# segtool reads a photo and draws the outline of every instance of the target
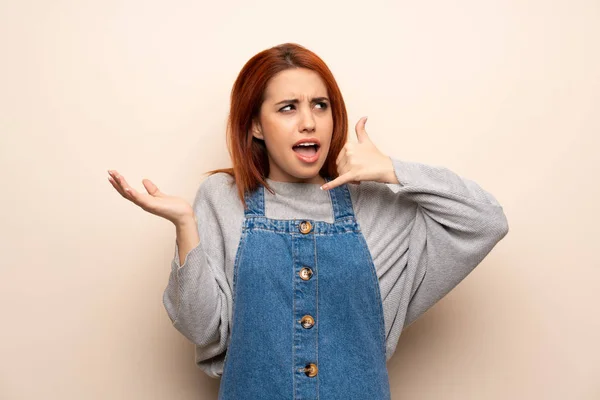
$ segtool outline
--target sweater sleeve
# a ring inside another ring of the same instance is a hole
[[[375,182],[363,182],[359,185],[350,185],[356,201],[356,214],[373,259],[380,285],[386,327],[386,358],[391,358],[396,348],[401,332],[450,291],[471,272],[508,232],[508,224],[502,208],[494,197],[473,181],[463,178],[446,168],[399,160],[391,158],[399,184],[383,184]]]
[[[408,262],[415,272],[403,327],[407,327],[451,290],[470,273],[508,232],[508,222],[501,206],[493,195],[483,189],[476,183],[460,176],[446,168],[392,159],[396,176],[400,184],[386,184],[396,195],[416,203],[416,210],[408,240]]]
[[[219,376],[226,349],[229,332],[228,316],[231,296],[225,273],[225,262],[223,237],[215,203],[218,198],[218,186],[210,176],[202,184],[197,192],[193,205],[197,220],[200,243],[188,253],[182,266],[179,262],[179,248],[175,242],[175,253],[171,263],[171,270],[167,286],[163,295],[163,304],[175,328],[194,344],[196,364],[209,376],[215,378]]]

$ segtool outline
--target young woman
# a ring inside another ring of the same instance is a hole
[[[233,86],[227,133],[233,169],[216,170],[201,184],[192,207],[183,199],[162,193],[149,179],[142,180],[147,194],[137,192],[115,171],[109,171],[111,183],[120,194],[147,211],[172,221],[176,228],[175,256],[163,300],[173,326],[195,344],[196,364],[210,376],[221,377],[219,399],[390,399],[386,362],[394,352],[401,332],[466,277],[508,232],[506,216],[495,198],[473,181],[462,178],[448,169],[389,157],[374,146],[365,129],[366,118],[360,118],[355,127],[357,141],[347,142],[347,116],[344,101],[332,73],[319,57],[302,46],[287,43],[262,51],[246,63]]]

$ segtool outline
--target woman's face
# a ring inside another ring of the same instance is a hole
[[[314,183],[322,184],[326,181],[318,175],[325,161],[329,150],[333,129],[333,119],[326,87],[320,76],[314,71],[302,68],[295,68],[282,71],[274,76],[267,85],[264,100],[260,110],[259,121],[253,121],[253,136],[264,141],[268,154],[270,172],[268,178],[276,181]],[[306,145],[299,145],[302,141]]]

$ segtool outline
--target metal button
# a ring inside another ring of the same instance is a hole
[[[303,328],[308,329],[312,328],[315,322],[314,318],[313,317],[309,315],[304,315],[300,321],[299,321],[303,327]]]
[[[300,270],[299,275],[304,281],[308,280],[312,277],[313,273],[313,272],[310,268],[306,267],[305,267]]]
[[[317,375],[318,371],[317,365],[313,363],[310,363],[309,365],[308,363],[304,369],[305,374],[310,377],[313,377]]]
[[[306,234],[307,234],[311,231],[312,227],[312,224],[308,221],[302,221],[299,225],[299,229],[301,233]]]

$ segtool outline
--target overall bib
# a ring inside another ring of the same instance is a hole
[[[233,291],[233,313],[230,342],[227,348],[219,392],[219,400],[285,400],[290,399],[355,400],[382,400],[391,399],[385,355],[385,333],[383,312],[378,280],[369,250],[354,215],[350,194],[346,184],[329,190],[334,218],[334,223],[310,220],[282,220],[265,218],[264,188],[261,184],[257,190],[246,194],[247,210],[234,266]]]

